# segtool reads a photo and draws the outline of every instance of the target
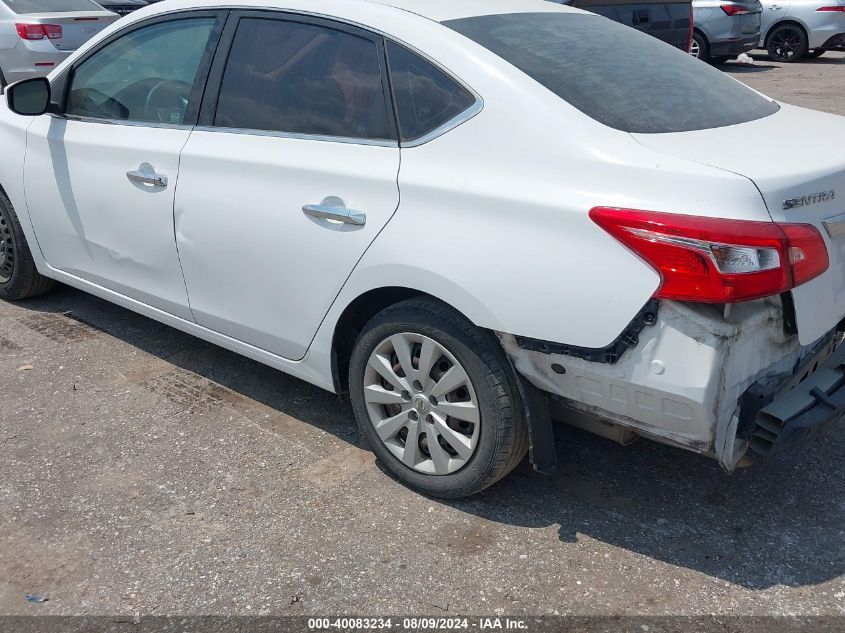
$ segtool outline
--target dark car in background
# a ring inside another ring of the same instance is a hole
[[[692,4],[690,0],[548,0],[551,2],[568,5],[604,16],[615,21],[643,32],[685,51],[690,51],[692,32]]]
[[[96,0],[98,4],[107,10],[120,15],[121,17],[145,6],[147,6],[148,2],[144,0]]]

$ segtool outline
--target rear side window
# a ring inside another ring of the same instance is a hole
[[[483,16],[445,22],[447,26],[480,44],[513,65],[592,118],[610,127],[633,133],[664,133],[716,128],[760,119],[778,111],[778,106],[718,70],[663,42],[605,18],[586,14],[549,12]]]
[[[401,140],[412,141],[420,138],[442,126],[470,107],[475,101],[475,97],[442,71],[432,64],[398,44],[388,42],[387,47],[391,77],[399,122]]]
[[[40,13],[72,12],[85,11],[105,11],[102,7],[91,0],[0,0],[4,4],[14,12],[19,14]]]
[[[224,74],[215,117],[215,126],[361,139],[391,139],[386,97],[379,60],[379,50],[375,42],[346,32],[312,24],[258,18],[240,20]]]

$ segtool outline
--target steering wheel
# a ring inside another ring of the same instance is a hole
[[[163,79],[156,83],[150,90],[146,98],[144,105],[144,114],[148,115],[162,123],[173,123],[173,120],[162,120],[160,110],[166,108],[169,112],[178,111],[183,113],[187,105],[189,96],[192,89],[192,85],[184,81]],[[171,93],[163,95],[167,100],[164,104],[158,105],[154,103],[154,97],[159,97],[158,93],[166,89]]]

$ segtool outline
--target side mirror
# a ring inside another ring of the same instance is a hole
[[[25,116],[39,116],[45,113],[49,107],[51,94],[50,84],[46,78],[39,77],[18,82],[5,88],[6,98],[9,109],[14,113]]]

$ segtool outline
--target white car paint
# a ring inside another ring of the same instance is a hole
[[[456,308],[478,326],[496,331],[518,370],[534,385],[591,413],[657,439],[715,457],[732,470],[746,447],[735,440],[737,399],[756,379],[789,366],[845,315],[842,245],[828,240],[832,269],[797,293],[799,337],[783,337],[783,316],[770,300],[750,302],[729,313],[668,302],[655,324],[616,366],[519,349],[517,336],[599,349],[616,340],[661,284],[657,272],[595,224],[587,214],[592,207],[609,206],[770,223],[780,197],[809,194],[824,186],[845,193],[845,159],[831,150],[803,167],[780,159],[774,131],[795,128],[814,141],[841,148],[845,135],[844,119],[787,108],[761,121],[701,132],[632,135],[600,124],[497,56],[435,21],[494,13],[578,11],[538,0],[380,0],[252,0],[249,5],[337,18],[385,34],[437,62],[477,94],[480,107],[471,118],[432,141],[415,146],[349,143],[202,129],[116,125],[67,120],[59,116],[19,117],[0,105],[0,182],[21,215],[39,272],[333,391],[339,389],[332,365],[337,326],[349,305],[373,290],[396,287],[432,295]],[[366,227],[329,230],[298,211],[332,196],[368,216]],[[80,55],[117,30],[149,17],[195,7],[193,0],[172,0],[139,10],[81,48]],[[148,162],[175,185],[154,195],[128,184],[123,174]],[[802,217],[816,225],[839,208],[837,200]],[[548,368],[553,358],[565,363],[570,371],[563,377]],[[225,0],[204,0],[202,7],[231,7]],[[759,148],[747,161],[740,148]]]

